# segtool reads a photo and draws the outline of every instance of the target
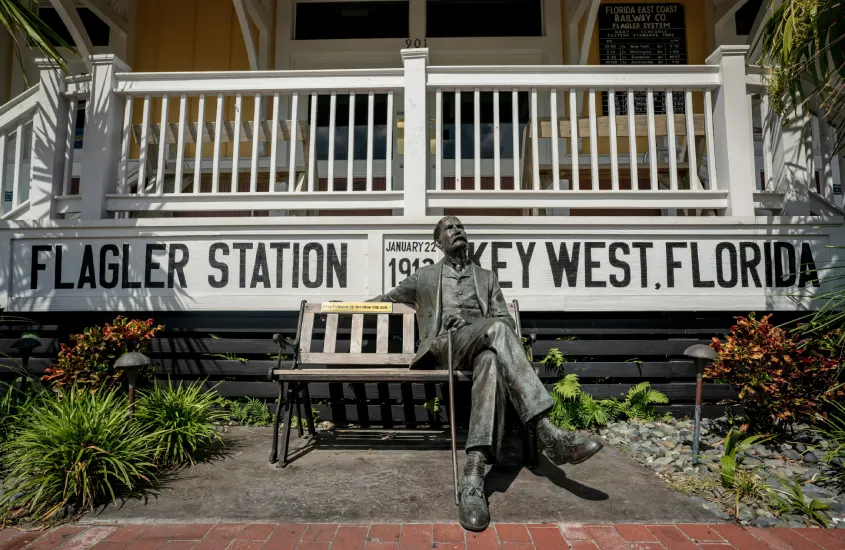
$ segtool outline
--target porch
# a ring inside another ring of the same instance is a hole
[[[831,153],[832,129],[808,115],[804,127],[784,129],[770,110],[761,69],[745,65],[746,46],[721,46],[701,65],[434,66],[428,63],[428,49],[401,50],[403,69],[370,69],[226,72],[136,73],[113,55],[92,56],[89,75],[65,77],[49,66],[42,66],[38,84],[0,109],[0,179],[5,185],[3,220],[277,216],[333,216],[366,215],[415,217],[447,213],[507,216],[714,216],[747,217],[762,214],[841,216],[839,159]],[[797,158],[807,142],[820,144],[821,164],[812,154]]]

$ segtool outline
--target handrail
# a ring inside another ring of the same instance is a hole
[[[714,65],[696,65],[674,66],[663,65],[609,66],[580,65],[576,66],[431,66],[427,68],[428,86],[446,89],[468,86],[480,87],[480,89],[529,87],[546,88],[558,87],[563,89],[592,87],[597,88],[617,88],[622,89],[652,87],[657,89],[672,88],[716,88],[720,85],[719,67]]]
[[[5,128],[11,126],[37,107],[37,101],[36,97],[41,85],[36,84],[14,98],[0,107],[0,128]]]
[[[90,95],[90,90],[92,78],[90,74],[85,75],[78,75],[66,77],[66,89],[64,92],[65,97],[80,99],[87,99]]]
[[[30,209],[30,201],[28,200],[22,203],[8,212],[1,216],[0,215],[0,220],[12,220],[16,219],[26,212]]]
[[[402,69],[356,69],[350,70],[259,71],[249,72],[245,71],[145,73],[117,73],[115,91],[124,94],[167,94],[236,93],[240,92],[259,93],[310,90],[330,91],[335,90],[374,90],[401,89],[404,85],[404,74]]]

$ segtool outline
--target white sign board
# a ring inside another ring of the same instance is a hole
[[[605,238],[497,238],[488,240],[476,235],[470,243],[469,255],[473,262],[496,273],[505,297],[526,298],[534,310],[543,303],[549,311],[570,309],[573,299],[578,305],[572,309],[586,309],[585,303],[604,304],[615,303],[618,310],[677,308],[686,300],[691,309],[717,309],[732,310],[742,304],[795,308],[801,297],[823,292],[821,268],[831,264],[832,253],[820,239],[802,239],[670,238],[609,239]],[[430,240],[407,238],[384,240],[384,283],[389,289],[424,265],[436,263],[442,256]]]
[[[286,238],[261,240],[257,239],[180,238],[152,239],[148,238],[59,240],[51,242],[22,240],[15,242],[12,248],[13,277],[10,302],[21,309],[41,309],[45,302],[63,310],[76,304],[135,309],[169,307],[207,309],[268,309],[297,308],[302,299],[318,296],[330,299],[344,299],[351,295],[361,297],[368,294],[367,262],[367,241],[363,236],[329,239]]]
[[[403,232],[357,226],[320,237],[266,229],[258,237],[247,227],[228,229],[223,235],[193,234],[190,229],[169,228],[155,236],[129,237],[88,236],[84,232],[16,237],[5,241],[10,266],[0,287],[9,311],[91,310],[116,311],[197,310],[297,310],[301,300],[360,302],[389,290],[420,268],[438,262],[442,255],[434,245],[427,225],[421,224],[418,230]],[[637,311],[710,310],[734,311],[806,309],[812,295],[830,290],[823,269],[839,261],[836,243],[843,241],[841,231],[806,228],[780,232],[744,228],[709,230],[705,227],[676,229],[668,225],[655,231],[523,228],[504,234],[500,231],[469,228],[471,260],[495,272],[506,299],[518,299],[523,311]]]

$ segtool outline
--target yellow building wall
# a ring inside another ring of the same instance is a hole
[[[232,0],[144,0],[138,3],[137,30],[133,59],[129,62],[134,72],[208,71],[249,71],[249,63],[243,36]],[[205,122],[214,122],[216,114],[216,96],[206,96],[204,118]],[[178,122],[180,96],[170,96],[167,121]],[[230,96],[224,99],[224,121],[235,121],[235,98]],[[158,123],[161,119],[161,99],[155,97],[151,103],[150,123]],[[253,101],[252,97],[243,97],[242,120],[253,120]],[[198,97],[189,97],[188,120],[196,123],[198,115]],[[139,99],[133,102],[133,119],[136,125],[142,122],[143,101]],[[221,148],[221,157],[232,157],[232,144],[224,144]],[[214,153],[210,143],[203,146],[203,159],[210,159]],[[243,143],[240,152],[241,157],[252,154],[249,144]],[[195,151],[194,146],[186,146],[185,158],[193,158]],[[133,153],[136,158],[140,149],[133,142]]]

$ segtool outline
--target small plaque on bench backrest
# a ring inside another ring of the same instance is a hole
[[[323,302],[321,305],[321,313],[344,313],[348,314],[359,313],[393,313],[393,304],[389,302],[382,303],[380,302]]]

